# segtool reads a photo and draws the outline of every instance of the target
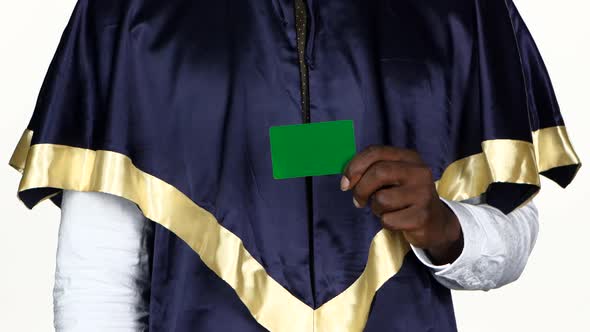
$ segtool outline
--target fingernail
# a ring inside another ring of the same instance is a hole
[[[350,182],[346,176],[343,176],[340,183],[340,187],[342,191],[347,191],[350,184]]]
[[[360,204],[358,202],[354,197],[353,199],[353,204],[354,204],[356,208],[360,208]]]

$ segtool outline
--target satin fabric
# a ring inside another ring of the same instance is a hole
[[[339,176],[313,177],[311,233],[308,227],[308,209],[305,179],[272,180],[268,127],[301,123],[300,81],[292,0],[195,1],[79,0],[49,69],[28,129],[34,132],[31,144],[49,144],[114,152],[127,156],[137,168],[176,188],[242,241],[245,248],[275,281],[310,308],[317,309],[347,289],[365,270],[371,241],[381,229],[380,221],[367,209],[355,209],[349,193],[339,191]],[[349,119],[354,121],[358,150],[374,143],[417,149],[438,179],[453,162],[486,152],[481,142],[509,139],[532,145],[532,132],[564,125],[545,67],[530,35],[511,1],[324,0],[308,2],[310,21],[305,57],[309,68],[310,112],[312,122]],[[150,313],[151,331],[257,331],[263,329],[228,285],[209,269],[188,245],[163,226],[157,226],[154,239]],[[436,283],[410,252],[400,272],[379,289],[368,317],[365,331],[455,331],[450,292]],[[514,181],[486,184],[487,202],[508,213],[538,192],[538,185],[517,180],[539,175],[535,162],[511,167]],[[542,172],[565,187],[580,166],[575,156]],[[21,197],[30,207],[56,189],[38,188],[21,192]],[[570,151],[566,135],[552,144],[555,155]],[[499,162],[513,163],[509,154]],[[52,198],[59,205],[59,195]]]

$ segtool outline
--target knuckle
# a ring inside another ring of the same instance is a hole
[[[384,190],[379,190],[381,191],[377,191],[374,195],[374,200],[377,204],[381,206],[385,206],[388,204],[389,200],[389,198],[387,192]]]
[[[403,162],[400,162],[393,165],[392,168],[396,173],[399,173],[402,178],[407,178],[410,176],[411,176],[410,170],[407,164]]]
[[[421,160],[420,154],[415,150],[413,149],[404,149],[400,151],[402,153],[409,159],[417,162]]]
[[[359,168],[360,166],[356,159],[354,159],[350,161],[346,167],[345,171],[345,175],[349,177],[349,180],[354,174],[359,173]]]
[[[380,161],[374,166],[374,174],[377,179],[381,180],[386,179],[389,175],[390,174],[389,169],[386,162]]]

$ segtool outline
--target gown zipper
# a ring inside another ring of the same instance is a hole
[[[296,37],[300,77],[301,103],[303,122],[308,123],[310,122],[309,97],[309,72],[306,60],[306,51],[308,27],[308,20],[307,5],[305,0],[294,0],[295,9]]]
[[[311,123],[310,108],[309,85],[309,72],[306,60],[306,50],[308,27],[308,19],[307,4],[305,0],[295,0],[294,5],[296,29],[296,38],[300,78],[300,89],[301,99],[302,119],[303,123]],[[308,220],[308,226],[310,269],[311,288],[313,305],[315,308],[316,302],[315,267],[314,257],[315,253],[314,238],[313,205],[313,183],[312,177],[306,177],[306,189]]]

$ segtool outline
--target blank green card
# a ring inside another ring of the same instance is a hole
[[[280,179],[338,174],[342,173],[346,165],[356,153],[353,122],[349,120],[323,122],[297,125],[277,126],[270,128],[271,153],[273,168],[273,178]]]

